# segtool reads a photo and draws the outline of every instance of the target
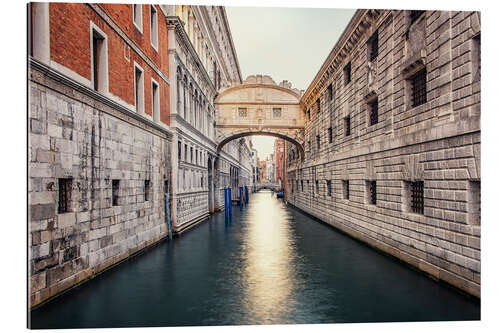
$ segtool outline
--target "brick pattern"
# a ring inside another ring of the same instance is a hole
[[[28,227],[29,245],[30,307],[49,298],[166,236],[167,232],[164,213],[164,179],[170,178],[170,140],[153,133],[109,114],[94,106],[94,102],[68,87],[54,81],[41,84],[31,81],[29,87],[29,144],[28,148],[29,168],[28,188],[29,204],[29,222]],[[69,212],[58,214],[58,178],[72,178],[72,189]],[[120,179],[118,206],[112,206],[112,179]],[[150,180],[150,201],[144,201],[144,180]],[[34,77],[40,78],[39,72]]]
[[[478,13],[427,11],[409,27],[409,11],[381,11],[353,44],[353,48],[339,64],[328,80],[323,80],[318,96],[302,97],[310,102],[311,120],[306,122],[305,142],[312,142],[312,146],[306,145],[306,160],[294,159],[288,162],[288,201],[295,206],[356,237],[476,296],[480,297],[480,224],[478,217],[479,191],[473,181],[480,181],[480,81],[471,73],[480,67],[477,51],[480,31]],[[407,79],[424,65],[427,73],[427,102],[416,107],[411,107],[411,90]],[[405,182],[424,181],[424,214],[412,214]],[[368,65],[369,50],[366,42],[377,28],[379,39],[379,55]],[[377,205],[367,204],[366,181],[376,180]],[[370,103],[374,95],[378,98],[378,124],[369,126]],[[352,81],[344,86],[343,68],[350,60],[352,71]],[[351,136],[345,136],[343,120],[347,115],[351,115]],[[349,179],[350,200],[344,199],[342,182]],[[333,82],[335,96],[331,102],[328,96],[328,85]],[[300,187],[291,193],[290,186],[304,182],[304,192]],[[328,130],[333,127],[333,143],[328,143]],[[327,195],[327,180],[332,182],[332,196]],[[316,134],[320,136],[320,149],[315,143]],[[316,100],[319,96],[321,111],[317,111]],[[296,153],[296,148],[289,144],[287,149]],[[319,193],[315,189],[315,180],[319,180]],[[404,35],[408,28],[409,41]],[[423,56],[424,64],[418,63]]]

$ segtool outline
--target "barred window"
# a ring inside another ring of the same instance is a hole
[[[304,190],[304,184],[302,179],[301,181],[301,189],[302,193]]]
[[[150,197],[150,180],[145,180],[144,185],[144,199],[145,201],[149,201]]]
[[[317,145],[318,152],[320,149],[320,137],[318,134],[316,137]]]
[[[378,55],[378,29],[370,38],[368,41],[369,53],[369,60],[371,61],[375,60]]]
[[[329,143],[332,143],[333,141],[333,134],[332,127],[329,127],[328,130],[328,139]]]
[[[349,200],[349,180],[344,180],[342,181],[343,185],[343,197],[345,200]]]
[[[411,209],[413,213],[422,214],[424,213],[424,183],[425,182],[421,181],[410,182],[411,205]]]
[[[346,137],[351,135],[351,120],[350,116],[348,116],[344,118],[344,129],[345,135]]]
[[[344,67],[343,71],[344,75],[344,85],[347,85],[351,80],[351,62],[350,62]]]
[[[72,183],[72,179],[67,179],[61,178],[58,180],[59,188],[59,198],[58,213],[65,213],[70,211],[71,205],[71,197]]]
[[[422,69],[410,78],[411,88],[412,106],[415,107],[423,104],[427,102],[426,79],[426,70]]]
[[[318,98],[316,102],[317,108],[317,109],[318,114],[321,110],[321,105],[320,98]]]
[[[367,181],[366,184],[367,201],[369,204],[376,205],[377,196],[376,185],[376,181]]]
[[[327,89],[328,95],[328,100],[331,101],[333,100],[333,87],[332,83],[330,83]]]
[[[311,115],[310,110],[307,110],[307,116],[308,120],[311,120]]]
[[[114,179],[113,181],[112,179],[112,205],[114,206],[118,206],[119,187],[119,180]]]
[[[374,125],[378,123],[378,96],[375,100],[369,103],[370,119],[370,126]]]
[[[247,109],[245,108],[239,108],[238,111],[239,117],[247,117]]]
[[[320,195],[319,194],[319,181],[317,180],[315,181],[316,189],[316,194]]]
[[[326,182],[327,188],[327,195],[330,196],[332,195],[331,182],[331,180],[327,180]]]
[[[410,24],[412,24],[425,12],[422,10],[411,10],[410,13]]]
[[[273,118],[280,118],[281,116],[281,108],[273,108]]]

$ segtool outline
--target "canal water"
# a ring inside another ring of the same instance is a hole
[[[127,261],[32,311],[30,315],[32,328],[71,328],[218,325],[377,322],[470,320],[480,320],[480,302],[437,282],[390,257],[384,255],[288,206],[267,191],[262,191],[253,195],[245,208],[233,207],[231,222],[225,221],[223,212],[215,214],[206,222],[172,241],[165,242]]]

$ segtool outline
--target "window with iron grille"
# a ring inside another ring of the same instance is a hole
[[[321,105],[319,97],[316,102],[317,108],[317,109],[318,114],[321,110]]]
[[[421,181],[410,182],[411,207],[411,211],[414,213],[423,214],[424,212],[424,183],[425,182]]]
[[[239,117],[247,117],[247,109],[245,108],[239,108],[238,111]]]
[[[411,77],[409,80],[411,84],[411,88],[412,108],[423,104],[427,102],[426,79],[426,70],[422,69]]]
[[[366,183],[367,197],[367,201],[369,204],[376,205],[376,199],[377,195],[376,188],[376,181],[367,181]]]
[[[410,13],[410,24],[412,24],[425,12],[422,10],[411,10]]]
[[[114,206],[118,206],[119,189],[119,185],[120,181],[115,179],[113,180],[112,181],[112,205]]]
[[[72,183],[72,179],[67,179],[61,178],[58,180],[59,190],[59,198],[58,213],[65,213],[71,211],[71,197]]]
[[[327,89],[328,95],[328,100],[331,101],[333,100],[333,87],[332,83],[330,84],[329,85]]]
[[[469,181],[467,194],[467,198],[468,224],[473,225],[481,225],[481,188],[480,181]]]
[[[308,120],[311,120],[311,115],[310,110],[307,110],[307,114]]]
[[[344,75],[344,85],[347,85],[351,80],[351,62],[350,62],[344,67],[343,71]]]
[[[378,96],[377,98],[368,104],[370,111],[370,126],[374,125],[378,123]]]
[[[350,136],[351,132],[351,120],[350,116],[348,116],[344,118],[344,127],[345,137]]]
[[[319,194],[319,182],[317,179],[315,182],[316,190],[316,194],[320,195]]]
[[[281,116],[281,108],[273,108],[273,118],[280,118]]]
[[[327,195],[330,196],[332,195],[331,182],[331,180],[326,180],[327,190]]]
[[[304,184],[302,179],[301,181],[301,189],[302,193],[304,190]]]
[[[349,180],[343,180],[343,197],[345,200],[349,200]]]
[[[318,153],[320,149],[320,136],[318,135],[316,137],[317,145]]]
[[[333,141],[333,134],[332,127],[329,127],[328,130],[328,137],[329,143],[332,143]]]
[[[145,201],[149,201],[150,197],[150,180],[145,180],[144,185],[144,199]]]
[[[370,38],[368,41],[369,51],[369,60],[371,61],[375,60],[378,55],[378,29]]]

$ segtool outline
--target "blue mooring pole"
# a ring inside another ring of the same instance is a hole
[[[226,220],[228,216],[228,203],[227,205],[228,189],[226,188],[224,188],[224,191],[225,203],[224,205],[225,215]]]
[[[169,194],[167,193],[165,193],[165,215],[167,226],[169,240],[172,240],[171,224],[169,206]]]

